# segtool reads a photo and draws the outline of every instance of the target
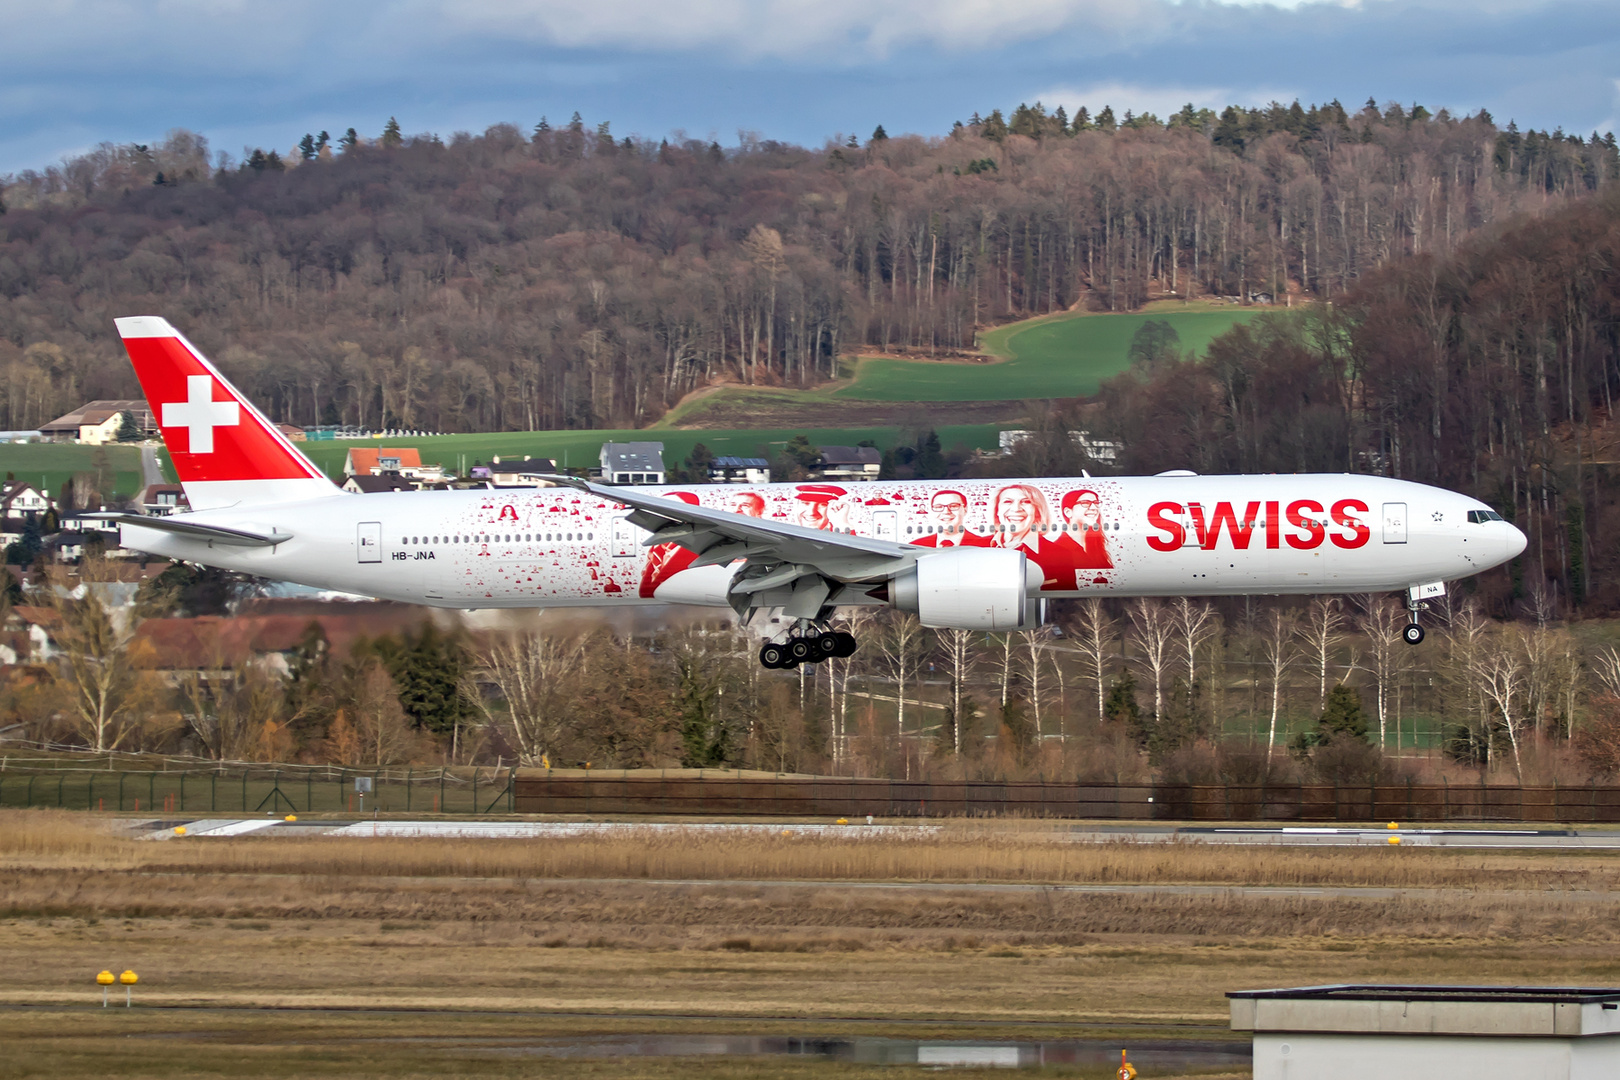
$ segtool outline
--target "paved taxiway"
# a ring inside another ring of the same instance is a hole
[[[154,839],[173,838],[175,827],[184,825],[186,837],[211,838],[271,834],[302,837],[448,838],[461,839],[494,838],[540,839],[633,833],[765,834],[855,839],[931,839],[941,834],[941,825],[885,822],[838,824],[791,822],[660,822],[365,820],[286,821],[279,817],[171,819],[134,823],[137,830]],[[1053,827],[1045,836],[1070,842],[1143,844],[1188,843],[1259,846],[1388,846],[1397,839],[1401,845],[1477,849],[1584,850],[1620,850],[1620,830],[1561,828],[1455,828],[1188,826],[1145,824],[1127,826],[1080,824]]]

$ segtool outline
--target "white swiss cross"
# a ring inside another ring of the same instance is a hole
[[[162,426],[167,427],[186,427],[189,432],[188,449],[190,453],[201,454],[212,453],[214,449],[214,428],[240,425],[239,404],[234,401],[212,401],[213,378],[206,375],[187,375],[188,400],[184,402],[164,403],[162,407]]]

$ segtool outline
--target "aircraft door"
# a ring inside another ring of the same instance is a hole
[[[877,511],[872,514],[874,538],[891,541],[897,540],[898,531],[897,522],[897,511]]]
[[[634,558],[638,547],[637,528],[624,517],[615,517],[612,521],[612,535],[613,557],[618,558]]]
[[[1407,540],[1407,503],[1384,503],[1383,508],[1383,543],[1388,544],[1405,544]]]
[[[360,522],[357,528],[357,559],[359,563],[380,563],[382,559],[381,536],[381,522]]]

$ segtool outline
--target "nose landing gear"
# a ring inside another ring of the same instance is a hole
[[[785,642],[767,642],[760,650],[759,657],[761,665],[769,669],[790,669],[805,663],[819,663],[826,659],[850,657],[859,646],[853,635],[843,631],[830,631],[812,626],[807,632],[797,633]]]
[[[1420,596],[1444,595],[1444,585],[1436,584],[1425,586],[1415,586],[1408,589],[1405,598],[1405,605],[1409,613],[1409,622],[1402,632],[1403,639],[1410,645],[1418,645],[1425,639],[1425,632],[1418,620],[1420,612],[1427,610],[1429,605],[1421,601]]]

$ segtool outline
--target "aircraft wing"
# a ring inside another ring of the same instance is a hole
[[[124,525],[130,525],[227,546],[248,547],[275,546],[292,538],[292,534],[278,531],[265,534],[223,527],[188,522],[171,517],[160,517],[111,512],[80,515],[86,518],[111,521]]]
[[[575,488],[630,508],[629,522],[652,533],[642,545],[677,544],[697,554],[692,568],[745,561],[731,584],[730,600],[739,613],[762,606],[782,606],[788,616],[814,618],[832,596],[836,586],[882,581],[911,567],[921,552],[913,545],[800,526],[703,507],[625,487],[602,484],[574,477],[548,476],[549,481]]]

